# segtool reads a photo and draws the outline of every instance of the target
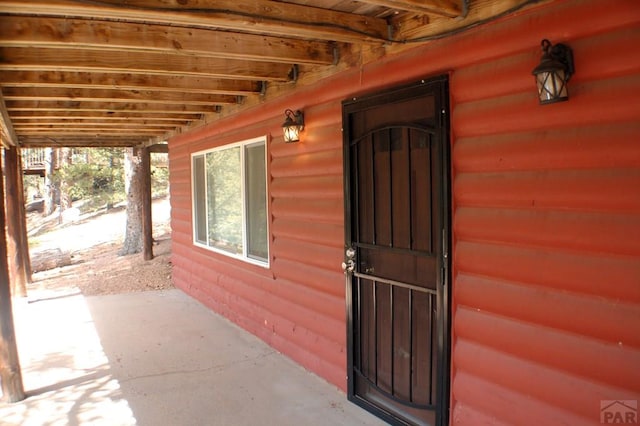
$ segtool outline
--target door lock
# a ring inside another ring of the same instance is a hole
[[[356,252],[354,248],[352,247],[350,247],[346,249],[345,254],[347,259],[353,259],[355,256]]]
[[[355,264],[354,260],[350,259],[349,259],[342,263],[342,269],[346,272],[353,272],[355,268]]]
[[[354,247],[348,247],[345,251],[345,256],[346,260],[342,263],[342,268],[345,273],[350,272],[354,272],[355,268],[355,263],[354,259],[356,254],[356,251]]]

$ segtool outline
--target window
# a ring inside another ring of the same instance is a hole
[[[192,161],[194,236],[194,243],[228,255],[263,265],[268,264],[268,245],[265,137],[193,154]]]

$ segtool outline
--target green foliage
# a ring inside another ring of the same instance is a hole
[[[81,209],[85,212],[105,207],[110,207],[126,199],[124,176],[124,152],[122,148],[77,148],[72,151],[70,158],[70,164],[61,164],[52,177],[52,183],[73,201],[83,200]],[[168,195],[169,173],[167,161],[167,154],[160,154],[152,153],[151,158],[152,197],[162,197]],[[44,180],[39,175],[24,176],[25,197],[27,201],[45,195]]]
[[[116,168],[106,167],[95,164],[71,164],[59,169],[54,175],[55,182],[66,182],[68,186],[67,192],[72,200],[76,200],[97,197],[110,200],[111,204],[125,198],[117,195],[120,193],[124,194],[124,183],[122,167]]]
[[[31,201],[35,199],[42,198],[43,194],[44,184],[42,177],[35,175],[24,175],[23,177],[24,197],[27,202]]]
[[[109,207],[125,199],[123,161],[123,150],[116,148],[109,148],[97,149],[86,149],[74,150],[72,164],[63,165],[54,174],[53,180],[55,184],[60,186],[73,201],[80,200],[87,200],[86,206],[89,210],[105,206]]]
[[[155,166],[153,157],[152,156],[151,170],[152,198],[168,196],[169,184],[169,171],[168,167],[164,166]]]
[[[227,149],[206,153],[207,193],[209,232],[209,243],[221,249],[235,253],[241,254],[243,249],[242,234],[242,194],[240,146]]]

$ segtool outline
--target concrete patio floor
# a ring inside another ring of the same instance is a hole
[[[255,337],[214,313],[178,290],[85,297],[77,293],[32,294],[28,300],[14,301],[14,315],[24,383],[28,398],[17,404],[0,404],[0,425],[274,425],[382,425],[381,421],[347,401],[342,392],[280,354]]]

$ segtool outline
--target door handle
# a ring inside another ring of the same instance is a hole
[[[350,259],[349,259],[344,262],[342,262],[342,268],[345,273],[349,272],[353,272],[355,268],[355,264],[354,260]]]
[[[354,247],[348,247],[345,251],[345,255],[346,259],[342,264],[342,268],[345,273],[352,272],[355,270],[355,263],[354,259],[356,254],[356,251]]]

